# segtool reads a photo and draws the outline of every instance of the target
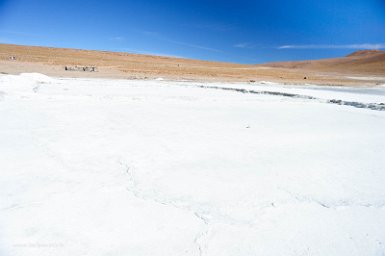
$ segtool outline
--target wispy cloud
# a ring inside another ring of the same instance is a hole
[[[246,48],[250,49],[255,48],[255,45],[247,42],[241,42],[243,43],[238,43],[233,46],[233,47],[238,48]]]
[[[342,45],[332,44],[328,44],[322,45],[322,44],[296,45],[283,45],[276,48],[279,49],[381,49],[385,48],[385,43],[366,43],[362,44],[346,44]]]
[[[118,51],[122,51],[135,54],[141,54],[150,55],[166,57],[180,58],[184,58],[186,57],[161,52],[150,51],[137,49],[127,48],[119,48],[115,49]]]
[[[161,36],[158,32],[145,30],[139,30],[138,32],[144,35],[149,36],[157,37]]]
[[[118,36],[113,36],[115,37],[110,37],[109,40],[115,42],[122,42],[126,39],[124,37]]]
[[[222,52],[221,50],[209,47],[196,44],[193,44],[181,41],[171,39],[171,38],[166,37],[161,34],[157,32],[150,31],[144,30],[142,30],[137,32],[147,36],[155,38],[162,41],[168,42],[174,44],[180,45],[188,47],[202,50],[216,52]]]
[[[36,36],[35,34],[24,32],[16,31],[4,30],[0,30],[0,33],[3,34],[14,35],[19,36],[23,36],[32,37]]]
[[[168,42],[180,45],[185,46],[192,48],[194,48],[208,51],[217,52],[222,52],[221,50],[213,48],[200,45],[192,44],[184,42],[178,41],[167,39],[165,39],[165,41],[169,41]]]
[[[186,27],[196,29],[213,31],[220,32],[225,32],[230,31],[236,29],[236,26],[233,24],[215,23],[189,23],[187,24],[182,24],[179,26]]]

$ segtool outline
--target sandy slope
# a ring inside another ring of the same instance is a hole
[[[264,80],[285,83],[306,83],[332,85],[372,86],[385,84],[384,60],[380,58],[378,62],[367,62],[368,56],[360,56],[345,58],[338,60],[326,60],[311,62],[311,66],[306,62],[260,65],[244,65],[229,63],[213,62],[154,56],[111,52],[53,48],[10,45],[0,44],[0,72],[14,74],[25,72],[38,72],[54,76],[73,77],[97,77],[131,79],[144,79],[161,77],[180,80],[184,79],[206,81],[240,81],[247,82],[251,80],[259,81]],[[64,65],[96,66],[99,71],[93,73],[64,71]],[[9,59],[14,56],[16,60]],[[358,76],[362,79],[354,79]]]
[[[277,84],[247,85],[243,84],[121,80],[53,78],[38,74],[25,74],[18,76],[0,75],[0,256],[76,255],[227,256],[296,256],[301,255],[324,256],[379,256],[385,253],[385,132],[385,111],[338,105],[327,101],[332,99],[350,102],[385,103],[385,88],[341,88],[284,86]],[[261,93],[243,93],[242,89]],[[290,94],[303,95],[294,98]]]
[[[294,69],[311,70],[345,73],[353,72],[358,74],[377,75],[385,77],[385,51],[375,50],[361,50],[353,53],[342,58],[328,59],[312,61],[284,62],[278,63],[274,63],[266,64],[266,66],[285,68]]]

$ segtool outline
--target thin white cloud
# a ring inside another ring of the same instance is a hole
[[[335,45],[330,44],[320,45],[315,44],[303,45],[283,45],[276,48],[280,49],[366,49],[371,50],[384,49],[385,47],[385,43],[374,43],[376,44],[370,43],[366,43],[362,44],[355,44]]]
[[[157,37],[161,35],[157,32],[144,30],[139,30],[140,33],[147,36],[154,36],[154,37],[156,36]]]
[[[249,48],[247,49],[255,48],[255,45],[252,44],[247,42],[244,42],[236,44],[232,47],[239,48]]]
[[[185,27],[202,30],[206,30],[220,32],[225,32],[233,30],[236,28],[234,24],[215,23],[196,23],[190,24],[192,23],[188,23],[186,24],[182,24],[179,26]]]
[[[168,38],[157,32],[142,30],[138,31],[138,32],[144,35],[155,38],[159,40],[160,40],[174,44],[180,45],[192,48],[194,48],[207,51],[218,52],[222,52],[222,51],[217,49],[205,46],[194,44],[189,43],[181,41],[179,41]]]
[[[125,40],[125,38],[120,36],[117,36],[109,38],[110,41],[119,42],[121,42]]]
[[[140,54],[149,55],[165,57],[180,58],[184,58],[186,57],[171,54],[159,52],[150,51],[137,49],[127,48],[118,48],[117,51],[121,51],[130,53],[135,54]]]
[[[37,35],[33,34],[24,32],[16,31],[4,30],[0,30],[1,35],[2,34],[6,34],[20,36],[22,36],[33,37]]]
[[[217,52],[223,52],[217,49],[204,46],[193,44],[188,43],[179,41],[172,40],[168,39],[164,39],[165,41],[176,44],[189,47],[192,48],[194,48],[208,51]]]

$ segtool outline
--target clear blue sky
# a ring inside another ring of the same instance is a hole
[[[259,63],[273,61],[327,58],[345,55],[357,49],[385,49],[385,0],[253,0],[220,1],[212,0],[167,0],[159,1],[151,0],[143,1],[135,0],[129,1],[110,0],[100,1],[80,0],[0,0],[0,42],[20,44],[119,51],[175,56],[198,59],[236,62],[243,63]]]

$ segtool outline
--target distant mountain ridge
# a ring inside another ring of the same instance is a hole
[[[383,74],[385,77],[385,51],[381,50],[360,50],[352,53],[344,57],[338,58],[334,58],[317,60],[299,61],[279,62],[263,64],[262,66],[273,67],[277,68],[300,69],[323,71],[346,72],[355,72],[373,74]]]
[[[291,84],[302,84],[364,86],[375,86],[385,84],[385,51],[375,50],[370,51],[366,50],[355,52],[344,57],[331,59],[269,63],[265,64],[252,65],[198,60],[117,52],[31,46],[0,44],[0,74],[41,73],[49,76],[62,77],[82,77],[128,79],[156,79],[160,77],[173,80],[220,81],[249,82],[266,81]]]
[[[384,54],[385,52],[385,51],[381,50],[359,50],[357,51],[356,51],[346,56],[347,57],[356,57],[371,56],[380,54]]]

